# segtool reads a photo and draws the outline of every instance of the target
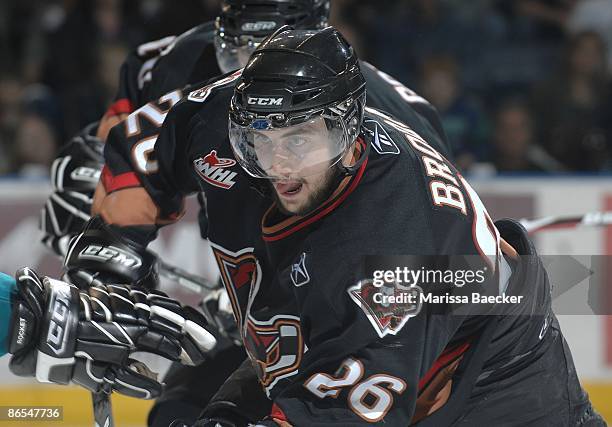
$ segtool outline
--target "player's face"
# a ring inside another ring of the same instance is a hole
[[[297,215],[305,215],[313,210],[324,202],[329,196],[333,190],[332,186],[337,182],[335,178],[338,176],[338,168],[331,167],[320,173],[300,180],[290,181],[273,181],[272,184],[278,204],[283,213]]]
[[[217,35],[214,39],[215,51],[219,67],[223,73],[226,73],[246,66],[251,55],[262,40],[253,39],[245,40],[243,44],[237,45],[231,42],[224,40]]]
[[[330,192],[329,187],[335,180],[333,179],[337,172],[332,166],[332,159],[336,156],[330,151],[333,144],[329,143],[329,132],[323,119],[310,122],[305,126],[285,128],[275,131],[271,138],[258,144],[256,139],[255,150],[260,161],[269,175],[277,178],[271,181],[279,205],[286,213],[302,215],[310,211],[323,202]]]

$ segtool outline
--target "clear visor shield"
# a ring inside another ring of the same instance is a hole
[[[255,50],[261,41],[250,37],[245,37],[236,42],[224,38],[217,34],[214,38],[214,44],[218,65],[222,72],[225,73],[242,68],[246,65],[251,55]]]
[[[295,125],[279,128],[271,128],[265,119],[255,120],[250,126],[241,126],[230,120],[229,127],[229,134],[231,145],[240,164],[251,176],[276,180],[297,180],[321,173],[338,163],[348,150],[348,139],[346,129],[341,118],[333,117],[319,116],[308,121]]]

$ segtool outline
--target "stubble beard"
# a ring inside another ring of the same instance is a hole
[[[303,204],[293,211],[286,208],[282,200],[274,189],[272,189],[278,210],[283,214],[290,216],[295,215],[300,216],[304,216],[310,213],[323,204],[324,201],[328,199],[337,187],[342,175],[341,169],[335,165],[327,171],[319,187],[314,189]]]

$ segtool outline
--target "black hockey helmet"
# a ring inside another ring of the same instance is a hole
[[[321,170],[306,161],[306,153],[317,150],[320,155],[318,159],[311,159],[311,163],[317,161],[321,164],[336,165],[352,147],[362,123],[365,104],[365,80],[361,72],[357,56],[352,47],[336,29],[329,27],[322,30],[294,30],[287,27],[280,29],[263,42],[253,54],[236,85],[230,106],[230,140],[237,159],[248,173],[254,177],[278,179],[271,173],[264,157],[281,135],[283,150],[303,162],[296,174],[303,174],[310,170]],[[292,127],[291,135],[300,135],[300,146],[284,137],[287,127]],[[326,129],[325,146],[321,145],[321,129]],[[318,130],[318,134],[313,136],[313,130]]]
[[[298,29],[320,29],[326,27],[330,11],[330,0],[223,0],[221,12],[216,21],[215,47],[220,68],[225,72],[243,67],[251,54],[257,46],[266,37],[286,24]]]

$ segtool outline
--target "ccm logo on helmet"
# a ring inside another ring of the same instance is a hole
[[[254,31],[252,32],[261,31],[271,30],[276,27],[276,23],[272,21],[260,21],[256,22],[247,22],[242,25],[241,28],[242,31]]]
[[[283,98],[282,97],[278,98],[264,97],[248,97],[248,104],[250,105],[269,106],[282,106],[283,102]]]
[[[120,264],[127,268],[134,269],[139,268],[142,264],[141,260],[135,257],[129,253],[118,248],[111,246],[106,247],[97,245],[90,245],[81,251],[78,257],[81,259],[89,259],[99,261],[115,263]]]

